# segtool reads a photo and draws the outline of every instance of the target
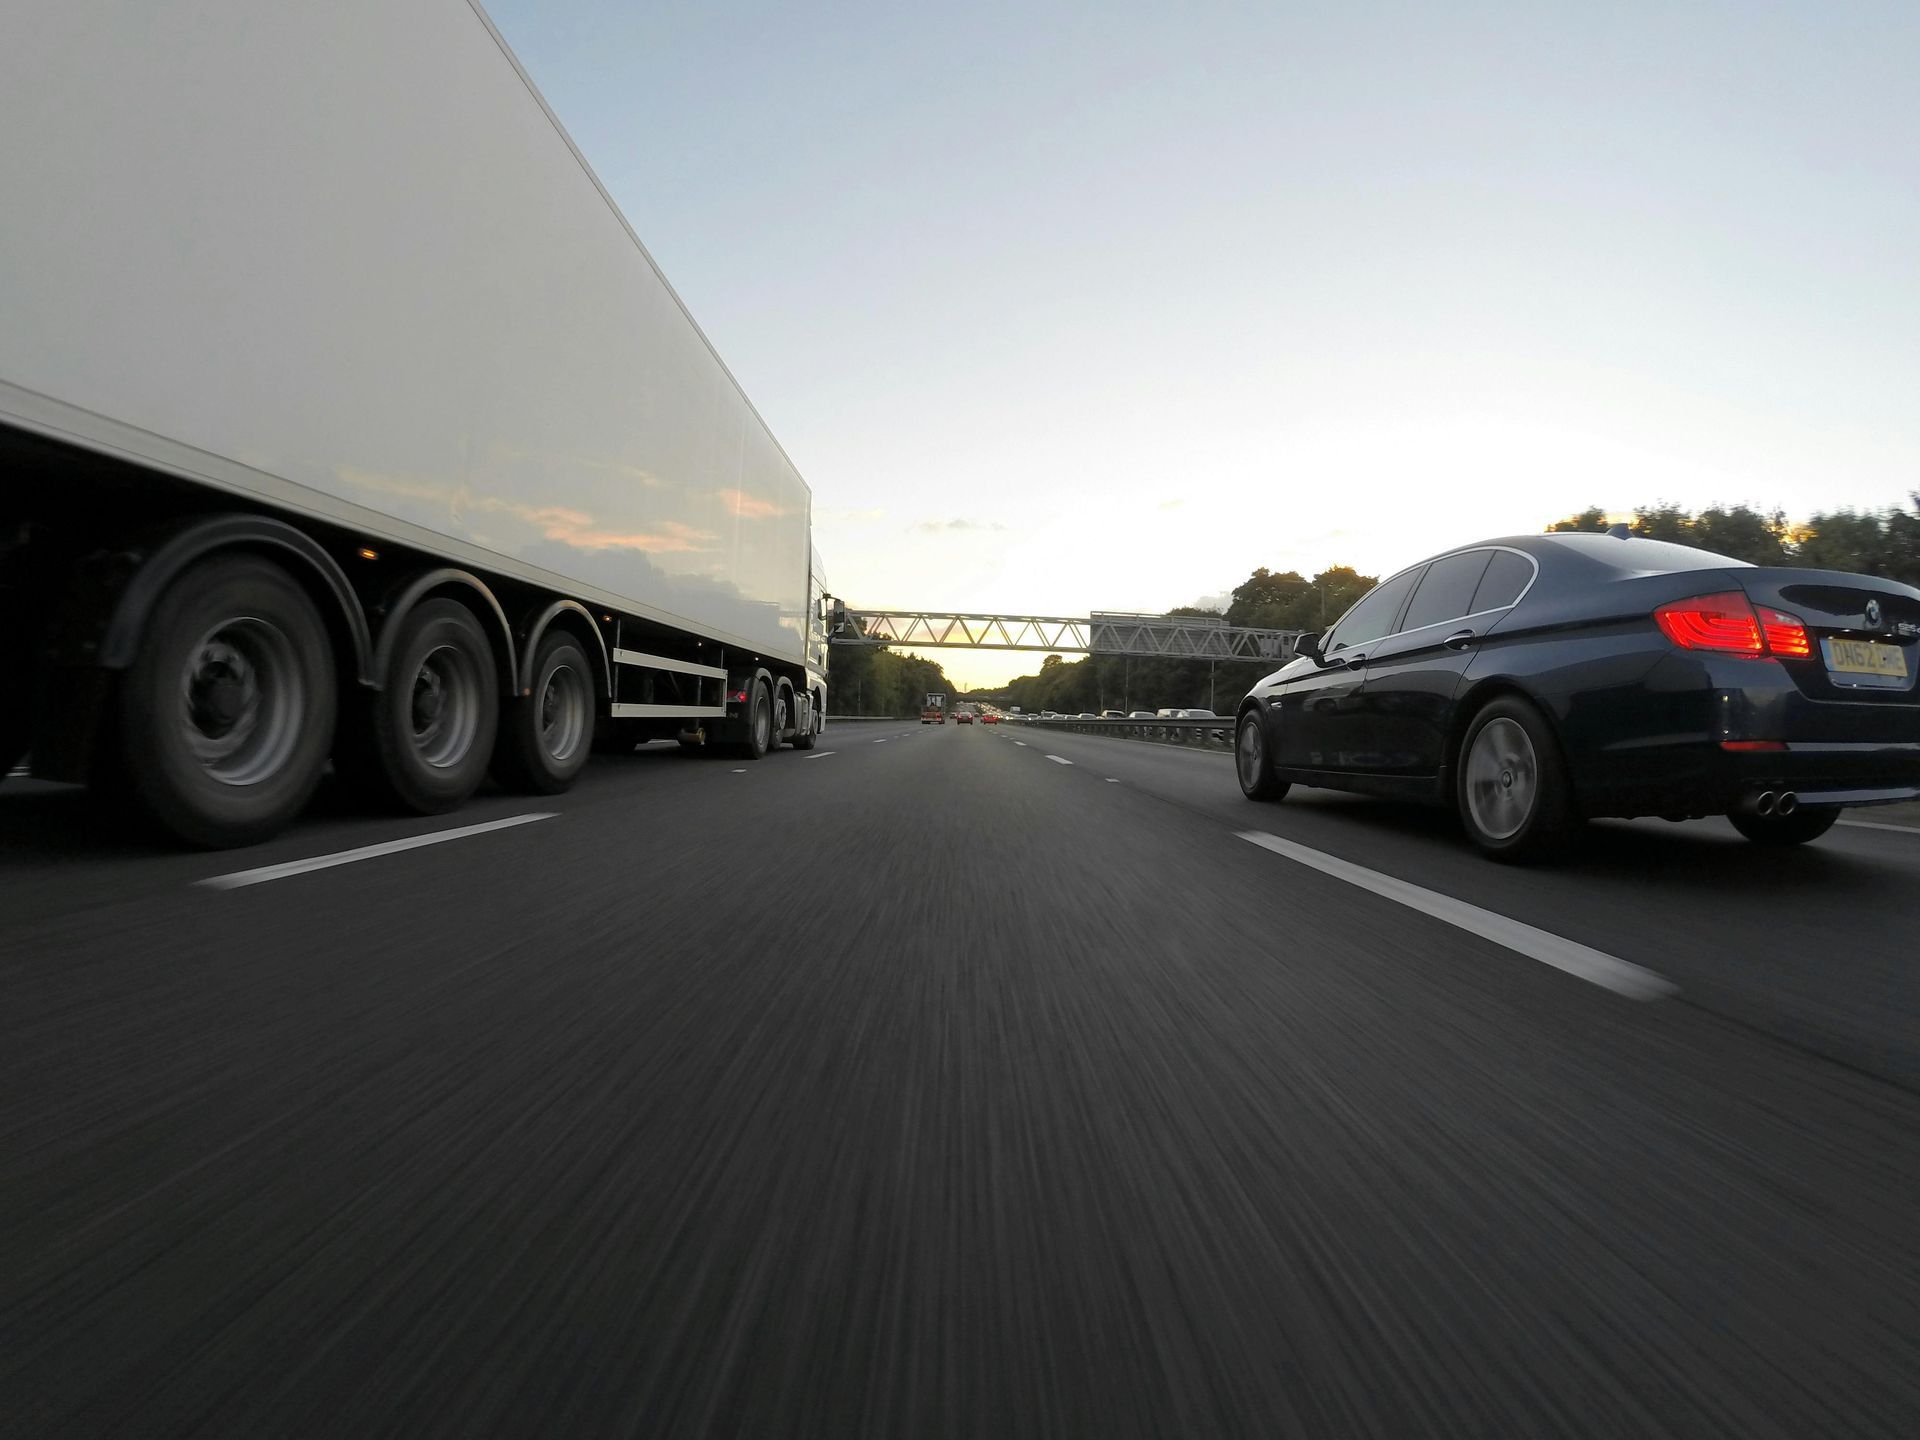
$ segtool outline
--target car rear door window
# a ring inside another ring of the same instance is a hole
[[[1495,552],[1474,594],[1468,614],[1502,608],[1513,604],[1529,584],[1534,573],[1534,564],[1530,559],[1516,552],[1503,550]]]
[[[1411,601],[1401,629],[1411,631],[1471,614],[1475,593],[1495,551],[1474,550],[1441,558],[1431,563]]]
[[[1336,626],[1330,637],[1328,653],[1370,643],[1390,633],[1403,602],[1424,571],[1416,569],[1384,582],[1362,599]]]

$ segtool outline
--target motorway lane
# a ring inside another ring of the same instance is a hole
[[[1659,820],[1597,822],[1568,864],[1520,870],[1485,862],[1443,812],[1296,786],[1279,805],[1252,805],[1238,791],[1229,754],[1055,731],[1034,725],[1001,732],[1119,778],[1129,786],[1238,830],[1264,829],[1347,860],[1434,888],[1649,968],[1677,982],[1685,1000],[1920,1091],[1920,905],[1920,832],[1842,827],[1798,850],[1772,851],[1751,845],[1720,818],[1676,824]],[[1300,871],[1290,883],[1339,903],[1343,886]]]
[[[842,726],[817,760],[786,753],[746,768],[647,752],[596,767],[550,821],[226,893],[192,886],[208,873],[394,837],[424,823],[325,816],[244,857],[69,853],[70,885],[0,869],[0,1335],[0,1408],[14,1433],[1197,1434],[1907,1434],[1920,1416],[1920,1248],[1911,1214],[1920,1105],[1910,1093],[1682,1003],[1632,1003],[1357,891],[1302,901],[1302,870],[1239,840],[1202,805],[1172,805],[1110,764],[992,729]]]

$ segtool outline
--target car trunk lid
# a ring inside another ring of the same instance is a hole
[[[1879,705],[1915,706],[1920,678],[1920,594],[1899,582],[1840,572],[1758,567],[1714,573],[1737,582],[1755,605],[1794,616],[1806,629],[1810,652],[1805,658],[1781,657],[1780,661],[1803,693],[1815,699]]]

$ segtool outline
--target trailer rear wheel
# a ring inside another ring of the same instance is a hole
[[[420,814],[444,813],[461,805],[481,783],[492,755],[498,720],[496,667],[489,641],[471,611],[455,600],[442,598],[425,600],[400,619],[401,629],[381,691],[372,698],[370,732],[380,782],[403,806]]]
[[[584,650],[574,636],[556,630],[544,638],[534,661],[531,695],[506,701],[493,765],[501,780],[512,788],[539,794],[557,794],[570,787],[591,753],[595,727],[593,673]]]
[[[334,730],[336,694],[333,653],[322,618],[308,594],[278,566],[260,556],[228,554],[203,561],[186,572],[165,591],[149,620],[137,658],[122,680],[118,706],[119,772],[139,804],[170,832],[192,843],[212,848],[254,843],[275,834],[303,810],[320,778]]]

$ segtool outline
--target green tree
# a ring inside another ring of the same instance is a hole
[[[1645,538],[1686,545],[1696,544],[1693,532],[1693,518],[1685,511],[1667,501],[1639,508],[1631,528],[1631,534]]]
[[[1783,565],[1789,560],[1786,544],[1789,528],[1783,513],[1762,514],[1741,503],[1728,509],[1714,506],[1693,517],[1688,528],[1691,543],[1702,549],[1761,565]]]
[[[1606,512],[1598,507],[1590,507],[1577,514],[1552,523],[1546,527],[1548,533],[1605,533],[1609,528]]]

